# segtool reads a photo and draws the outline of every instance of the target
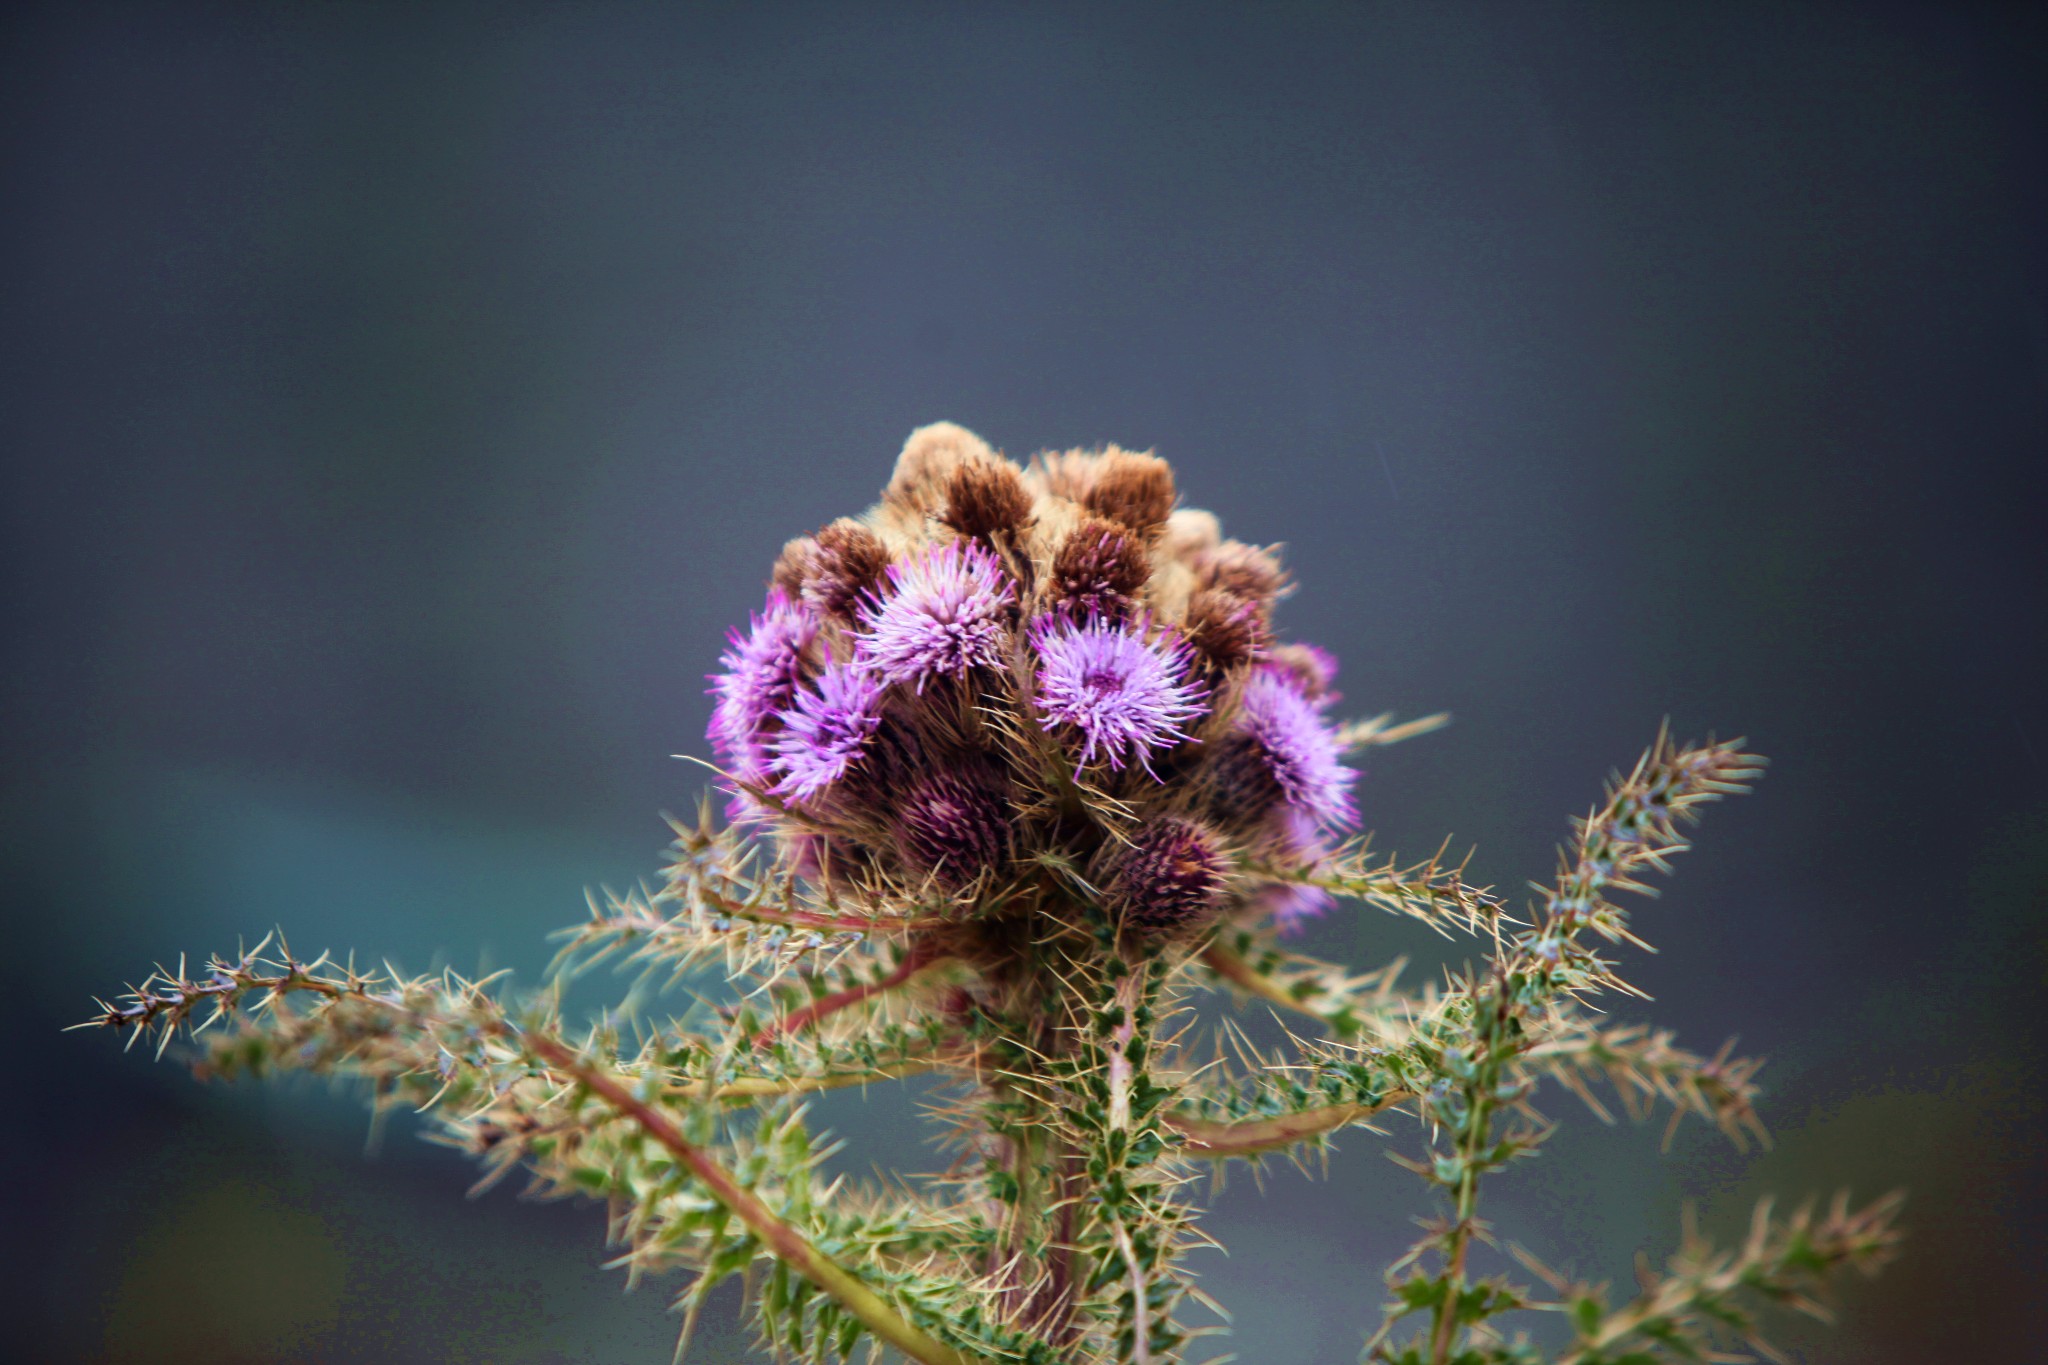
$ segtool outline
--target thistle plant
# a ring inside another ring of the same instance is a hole
[[[1595,1001],[1633,995],[1610,952],[1644,945],[1622,898],[1668,870],[1705,805],[1746,789],[1764,762],[1735,742],[1656,742],[1574,827],[1552,876],[1523,907],[1470,883],[1457,860],[1380,856],[1360,834],[1353,754],[1432,731],[1444,719],[1336,721],[1333,656],[1274,636],[1273,607],[1290,585],[1275,552],[1225,539],[1211,514],[1180,507],[1167,464],[1123,449],[1043,455],[1021,470],[963,429],[943,423],[913,434],[877,507],[786,545],[762,606],[720,659],[709,738],[719,796],[679,823],[661,888],[594,899],[589,920],[565,932],[552,988],[520,995],[500,980],[368,972],[269,946],[151,977],[89,1022],[166,1042],[187,1033],[202,1077],[305,1071],[364,1080],[378,1107],[411,1106],[497,1178],[523,1168],[540,1194],[600,1197],[632,1275],[679,1269],[685,1342],[715,1285],[738,1276],[765,1350],[805,1362],[899,1355],[922,1363],[1183,1361],[1216,1327],[1190,1270],[1205,1170],[1315,1153],[1348,1127],[1395,1123],[1397,1160],[1438,1193],[1439,1213],[1391,1269],[1361,1359],[1393,1365],[1605,1365],[1769,1352],[1754,1313],[1771,1304],[1818,1313],[1823,1285],[1841,1267],[1874,1271],[1894,1250],[1896,1198],[1777,1216],[1765,1204],[1741,1245],[1719,1250],[1690,1228],[1671,1263],[1624,1299],[1553,1272],[1496,1235],[1481,1213],[1485,1178],[1538,1152],[1551,1128],[1536,1099],[1552,1081],[1593,1107],[1704,1118],[1738,1144],[1762,1137],[1754,1060],[1682,1049],[1668,1032],[1607,1018]],[[821,1174],[829,1147],[806,1120],[809,1095],[929,1076],[951,1155],[943,1169],[864,1184]],[[1404,989],[1398,961],[1359,973],[1294,952],[1289,933],[1342,899],[1415,919],[1469,944],[1470,966]],[[618,1009],[574,1028],[562,1016],[561,982],[610,957],[689,983],[700,998],[677,1019]],[[1195,1021],[1202,993],[1293,1021],[1280,1052]]]

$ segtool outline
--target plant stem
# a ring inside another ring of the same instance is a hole
[[[565,1074],[636,1124],[653,1139],[682,1161],[713,1195],[737,1216],[775,1255],[833,1297],[878,1338],[922,1365],[982,1365],[976,1359],[939,1342],[905,1319],[893,1306],[844,1268],[824,1255],[802,1234],[781,1219],[719,1163],[686,1138],[669,1117],[632,1093],[618,1078],[586,1062],[568,1046],[542,1033],[525,1033],[522,1040],[537,1058]]]
[[[1240,955],[1220,943],[1211,943],[1201,954],[1201,961],[1218,975],[1248,993],[1285,1009],[1319,1018],[1321,1017],[1279,983],[1257,971]]]
[[[715,1086],[703,1081],[682,1083],[666,1087],[666,1093],[693,1098],[724,1101],[757,1099],[854,1087],[921,1074],[964,1060],[960,1055],[949,1054],[863,1070],[784,1078],[744,1077]]]
[[[905,984],[920,971],[943,960],[914,946],[896,967],[876,981],[847,988],[827,995],[789,1014],[771,1022],[757,1033],[751,1041],[754,1048],[764,1046],[780,1034],[796,1032],[838,1011]]]
[[[1182,1153],[1192,1156],[1214,1158],[1251,1155],[1292,1145],[1305,1139],[1352,1124],[1413,1097],[1410,1091],[1392,1091],[1378,1103],[1333,1105],[1274,1117],[1230,1122],[1163,1116],[1162,1123],[1183,1136]]]

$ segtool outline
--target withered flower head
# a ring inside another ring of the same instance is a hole
[[[879,593],[890,564],[887,548],[873,531],[852,518],[843,518],[821,529],[808,543],[799,590],[803,599],[825,614],[844,619],[853,619],[860,604]]]
[[[1242,599],[1260,604],[1267,609],[1290,588],[1288,577],[1278,560],[1270,551],[1232,540],[1227,540],[1200,556],[1197,565],[1197,576],[1202,585],[1227,591]]]
[[[1097,615],[1123,617],[1136,604],[1152,572],[1145,547],[1130,532],[1111,522],[1090,519],[1077,526],[1060,544],[1053,561],[1051,592],[1056,600],[1079,618]]]
[[[975,459],[962,462],[953,472],[947,487],[946,506],[939,519],[961,535],[976,539],[1013,538],[1023,530],[1032,515],[1031,499],[1018,470],[1005,459]]]
[[[883,495],[885,503],[934,514],[943,509],[955,472],[965,463],[997,461],[994,452],[981,438],[954,423],[938,422],[915,430],[906,443]]]
[[[1173,508],[1175,489],[1172,471],[1165,461],[1152,455],[1113,448],[1103,455],[1091,484],[1080,500],[1091,510],[1150,539],[1164,527]]]

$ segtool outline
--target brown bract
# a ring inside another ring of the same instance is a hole
[[[1067,536],[1054,557],[1051,590],[1056,601],[1081,614],[1123,615],[1141,595],[1152,571],[1147,552],[1132,534],[1114,523],[1089,517]]]
[[[1173,508],[1175,489],[1172,472],[1167,462],[1153,455],[1126,451],[1112,446],[1102,456],[1091,483],[1080,500],[1093,512],[1115,521],[1150,540],[1163,529]]]
[[[1015,467],[1001,459],[975,459],[964,461],[954,470],[947,485],[946,507],[939,519],[962,535],[987,541],[1018,536],[1031,521],[1031,497]]]
[[[1220,589],[1268,608],[1290,589],[1289,576],[1271,551],[1233,540],[1226,540],[1198,557],[1197,577],[1202,586]]]

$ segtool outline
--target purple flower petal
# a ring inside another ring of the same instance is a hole
[[[1032,639],[1040,660],[1035,699],[1043,729],[1069,724],[1083,734],[1082,768],[1100,754],[1116,769],[1133,753],[1150,773],[1149,752],[1172,745],[1187,737],[1182,727],[1206,712],[1203,687],[1187,678],[1188,650],[1180,641],[1147,639],[1142,622],[1130,626],[1098,617],[1080,626],[1062,617],[1048,616],[1033,624]]]
[[[798,802],[807,802],[844,777],[859,757],[880,723],[879,707],[885,684],[872,671],[855,664],[831,664],[821,673],[813,687],[797,692],[792,706],[780,713],[781,732],[776,741],[772,768],[780,776],[774,791]]]
[[[721,655],[722,673],[709,675],[715,702],[708,735],[717,756],[739,779],[763,783],[769,775],[773,737],[782,711],[791,705],[801,684],[807,655],[817,636],[819,624],[816,614],[778,589],[770,592],[764,611],[752,615],[748,633],[729,632],[730,648]]]
[[[932,676],[962,676],[975,666],[998,667],[1002,664],[1006,614],[1014,595],[993,553],[970,542],[956,542],[890,567],[890,592],[868,612],[868,631],[859,637],[860,657],[891,683],[913,684],[919,693]]]
[[[1359,774],[1343,765],[1335,732],[1322,716],[1320,707],[1305,695],[1298,679],[1281,667],[1260,666],[1247,678],[1240,706],[1238,730],[1255,741],[1263,761],[1290,806],[1324,826],[1354,826],[1359,816],[1350,791]]]
[[[1271,883],[1259,889],[1252,897],[1252,903],[1256,910],[1268,914],[1277,930],[1284,935],[1298,933],[1309,919],[1319,916],[1327,911],[1334,899],[1330,892],[1320,887],[1283,883]]]

